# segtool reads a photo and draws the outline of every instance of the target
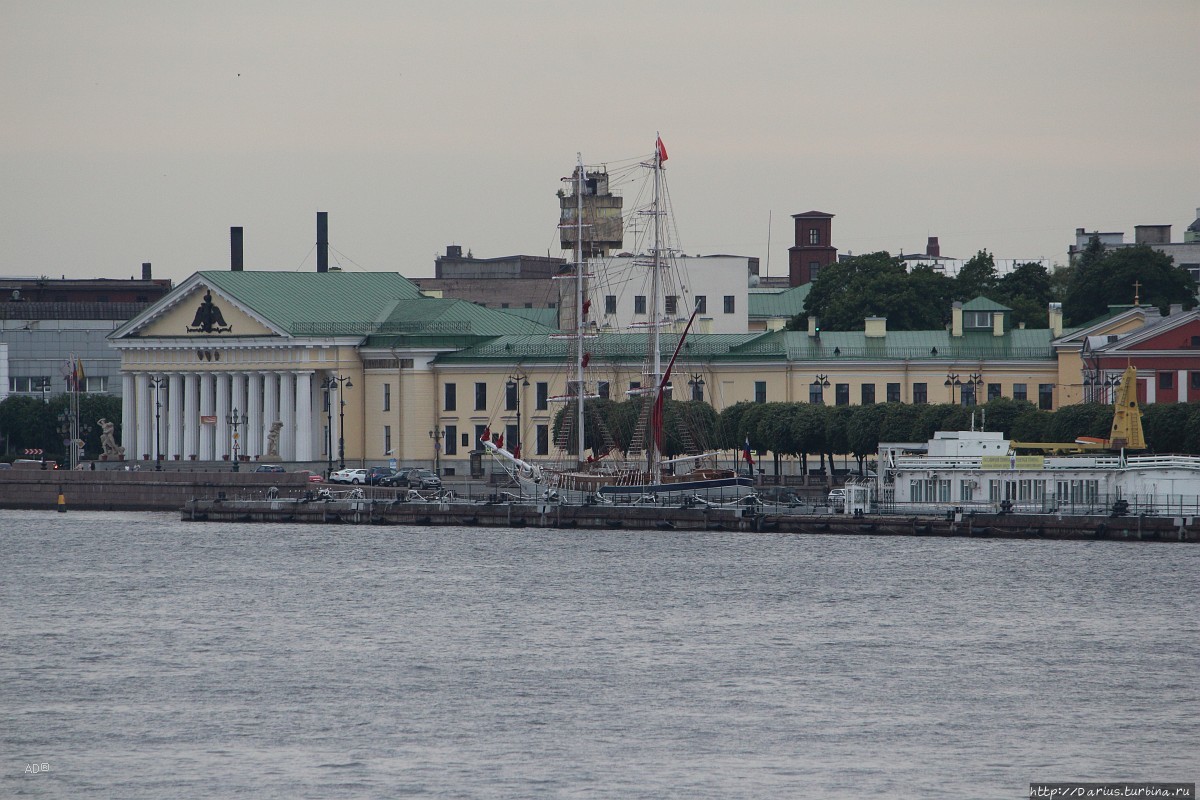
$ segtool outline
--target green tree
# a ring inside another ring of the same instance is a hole
[[[1029,262],[1019,265],[1010,273],[1000,278],[990,296],[997,301],[1013,309],[1012,323],[1015,328],[1020,322],[1031,328],[1045,328],[1048,324],[1048,305],[1054,299],[1050,275],[1042,264]]]
[[[1196,282],[1187,270],[1174,265],[1171,257],[1146,245],[1139,245],[1106,251],[1094,236],[1073,270],[1064,305],[1064,315],[1068,324],[1079,325],[1107,313],[1109,305],[1131,305],[1136,296],[1143,305],[1156,305],[1164,315],[1172,304],[1182,304],[1186,310],[1196,306]]]
[[[955,298],[962,301],[968,301],[980,296],[991,296],[992,290],[996,287],[998,282],[993,255],[984,250],[979,250],[977,254],[965,262],[955,280]]]
[[[885,252],[879,252],[848,258],[837,264],[827,267],[819,274],[806,299],[803,319],[816,315],[824,330],[860,330],[864,328],[864,319],[869,316],[886,316],[891,330],[920,330],[941,327],[948,312],[953,285],[952,280],[927,268],[918,268],[910,275],[902,261]],[[803,323],[801,317],[789,322],[789,328],[798,329]]]

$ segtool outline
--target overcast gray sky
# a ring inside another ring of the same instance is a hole
[[[775,276],[785,273],[792,214],[816,209],[834,214],[834,243],[842,251],[922,252],[928,235],[939,235],[943,255],[965,258],[984,248],[1000,258],[1064,258],[1076,227],[1133,233],[1133,225],[1171,223],[1178,241],[1200,205],[1200,7],[1198,0],[909,0],[747,1],[463,2],[72,2],[0,0],[0,274],[128,278],[153,261],[155,276],[182,280],[198,269],[228,269],[230,225],[244,226],[246,269],[314,269],[315,213],[328,210],[335,261],[346,268],[427,276],[447,244],[460,244],[478,257],[558,252],[556,191],[581,152],[589,165],[650,154],[657,131],[669,150],[668,172],[681,242],[687,252],[759,256]]]

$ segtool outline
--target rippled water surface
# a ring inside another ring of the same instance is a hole
[[[180,798],[184,797],[675,798],[891,797],[1026,797],[1030,780],[1196,780],[1200,662],[1200,547],[1182,545],[658,532],[205,524],[161,514],[0,512],[0,797]]]

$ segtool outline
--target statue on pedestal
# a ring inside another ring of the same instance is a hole
[[[272,423],[268,436],[267,447],[267,451],[264,457],[268,459],[277,460],[281,457],[278,450],[280,433],[283,426],[282,422],[278,421]]]
[[[105,458],[123,459],[125,451],[125,449],[117,444],[115,437],[115,424],[103,418],[97,421],[101,428],[101,447]]]

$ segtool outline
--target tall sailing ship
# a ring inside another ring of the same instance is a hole
[[[562,336],[571,340],[567,393],[554,399],[566,404],[564,426],[572,435],[554,463],[536,463],[505,447],[502,439],[485,431],[480,443],[519,485],[522,497],[568,503],[603,502],[717,503],[736,502],[752,491],[753,478],[717,464],[718,452],[713,450],[684,453],[668,459],[664,457],[664,409],[680,354],[697,318],[698,309],[694,308],[679,333],[674,332],[678,322],[668,316],[662,276],[672,268],[675,250],[667,244],[664,164],[668,154],[659,136],[651,159],[638,165],[650,171],[652,199],[648,210],[631,213],[629,219],[648,220],[651,242],[636,262],[649,270],[647,320],[641,327],[645,332],[647,349],[643,380],[626,395],[642,398],[639,428],[629,441],[603,446],[598,454],[585,457],[589,401],[598,399],[597,381],[590,379],[588,343],[600,335],[588,318],[589,267],[596,254],[584,247],[588,225],[600,223],[594,214],[589,222],[583,205],[589,177],[581,156],[570,180],[576,204],[573,215],[564,210],[562,224],[573,228],[574,258],[567,278],[573,281],[574,305],[574,329]],[[668,359],[664,349],[670,345],[669,336],[678,336]]]

